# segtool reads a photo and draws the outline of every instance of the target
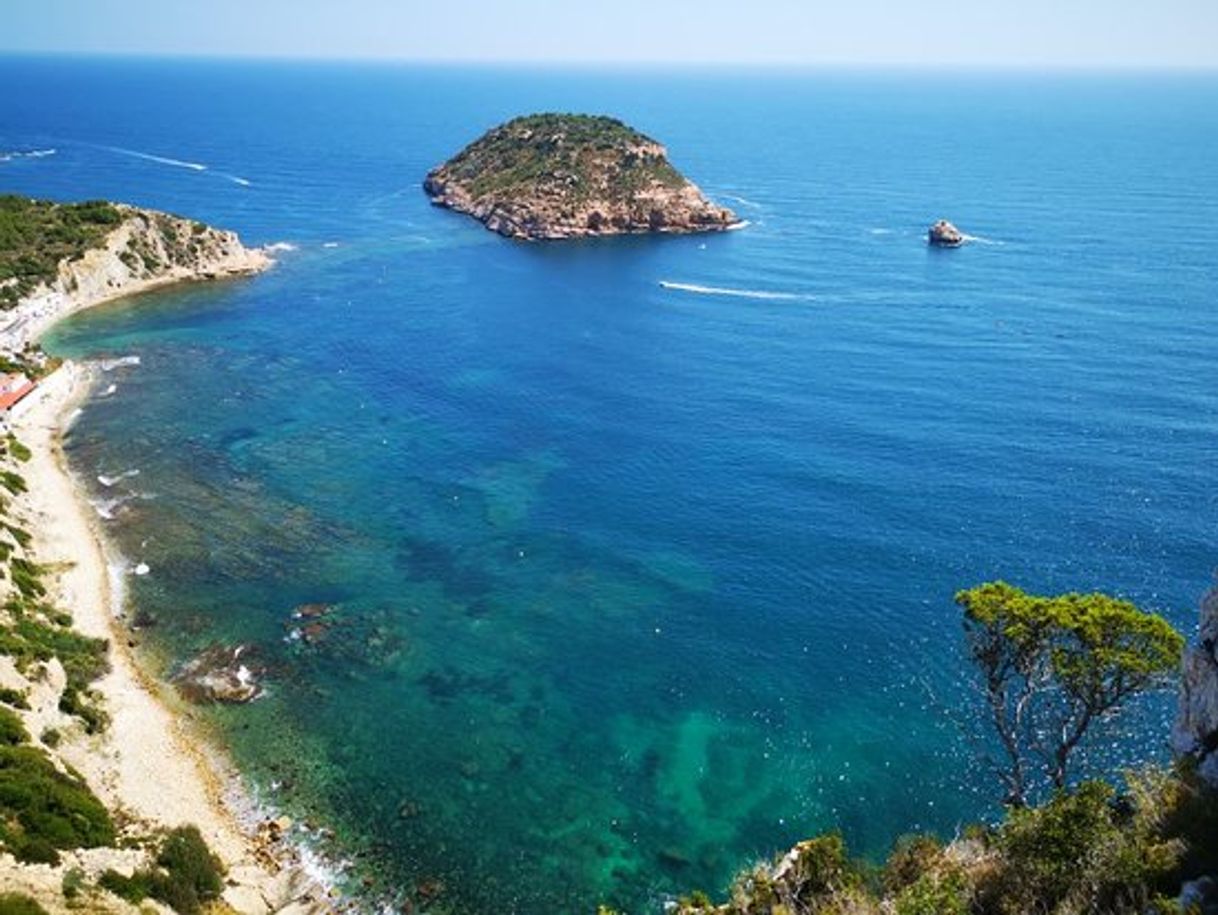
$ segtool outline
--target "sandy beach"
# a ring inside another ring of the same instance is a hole
[[[36,533],[37,561],[64,570],[54,578],[54,601],[72,612],[75,628],[88,635],[111,640],[111,672],[95,684],[113,720],[103,735],[66,740],[58,749],[61,758],[79,771],[107,806],[124,821],[151,829],[194,823],[230,870],[226,901],[240,912],[268,912],[321,895],[301,874],[273,862],[267,851],[244,832],[231,811],[236,774],[156,696],[160,687],[145,676],[132,657],[114,607],[105,546],[91,509],[69,472],[60,443],[61,434],[89,391],[90,369],[68,362],[41,384],[13,424],[13,431],[33,452],[24,472],[29,486],[25,507]]]
[[[277,911],[314,912],[331,909],[326,888],[308,875],[294,848],[280,837],[291,827],[286,820],[259,822],[253,806],[245,799],[238,774],[189,720],[173,711],[164,687],[139,668],[121,620],[121,591],[115,588],[110,568],[122,562],[109,548],[84,488],[70,473],[61,439],[87,398],[93,382],[93,368],[68,361],[41,382],[13,411],[9,428],[32,452],[22,471],[28,486],[20,507],[34,535],[33,557],[51,570],[49,599],[71,613],[78,632],[110,641],[110,672],[94,684],[112,721],[102,734],[91,736],[69,727],[53,755],[79,772],[121,825],[138,834],[193,823],[228,869],[224,901],[238,912],[254,915]],[[118,257],[131,231],[125,226],[106,246],[71,268],[71,293],[60,283],[27,299],[14,308],[0,334],[5,349],[20,352],[62,317],[107,301],[182,280],[255,273],[272,263],[262,251],[246,249],[228,232],[216,261],[191,274],[178,269],[163,277],[139,278],[126,275]],[[60,867],[16,864],[9,856],[0,856],[0,885],[32,893],[51,911],[67,910],[59,885],[68,867],[78,867],[93,878],[109,866],[129,873],[139,862],[138,852],[104,848],[68,853]],[[31,723],[38,729],[65,725],[52,686],[44,690],[32,688]],[[106,897],[107,908],[129,908],[114,897]]]

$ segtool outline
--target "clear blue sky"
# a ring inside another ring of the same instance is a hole
[[[761,64],[880,64],[1105,67],[1218,67],[1218,0],[0,0],[0,51],[34,51],[482,61],[687,62],[737,62]]]

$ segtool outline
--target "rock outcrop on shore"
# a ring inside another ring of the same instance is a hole
[[[716,205],[668,162],[666,147],[611,117],[567,114],[539,114],[517,118],[495,128],[428,174],[423,185],[433,204],[470,215],[501,235],[517,239],[548,240],[644,233],[688,233],[721,231],[741,225],[733,211]]]
[[[1192,758],[1197,762],[1199,774],[1212,785],[1218,788],[1218,587],[1208,593],[1202,602],[1200,631],[1197,644],[1189,649],[1184,660],[1179,710],[1172,735],[1172,748],[1178,756]]]

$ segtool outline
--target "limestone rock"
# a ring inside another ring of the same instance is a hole
[[[940,247],[958,247],[964,244],[965,236],[957,227],[948,221],[940,219],[928,230],[928,242],[931,246]]]
[[[1172,747],[1177,756],[1191,756],[1197,760],[1200,774],[1209,782],[1218,788],[1218,587],[1208,593],[1202,602],[1200,630],[1197,643],[1187,651],[1184,659],[1181,692],[1177,717],[1172,734]]]
[[[238,704],[250,702],[262,693],[260,678],[265,669],[255,660],[255,650],[249,645],[228,646],[218,644],[212,646],[183,666],[172,679],[180,694],[189,701],[200,704],[217,702]]]
[[[423,185],[433,204],[470,215],[504,236],[520,239],[559,239],[626,234],[711,232],[729,229],[741,225],[734,213],[711,202],[668,162],[665,147],[613,118],[570,114],[541,114],[517,118],[494,129],[428,174]]]

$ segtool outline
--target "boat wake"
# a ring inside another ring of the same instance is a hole
[[[208,166],[204,164],[157,155],[115,146],[105,146],[104,149],[114,153],[170,166],[202,172],[208,170]]]
[[[966,234],[963,234],[963,239],[965,242],[985,245],[998,246],[1004,246],[1006,243],[1000,240],[990,239],[985,237]]]
[[[703,295],[733,297],[759,300],[780,301],[795,301],[812,299],[810,295],[778,291],[773,291],[711,286],[681,282],[661,280],[659,285],[665,289]]]
[[[212,171],[207,164],[144,152],[127,148],[114,146],[102,146],[101,148],[116,154],[173,167],[198,172],[208,172],[244,187],[248,187],[253,184],[249,179],[225,172]]]
[[[297,250],[298,246],[289,242],[276,242],[266,246],[265,250],[269,252],[289,252]]]
[[[52,147],[47,149],[21,150],[17,150],[5,152],[0,152],[0,162],[6,162],[15,159],[20,159],[24,158],[35,159],[43,158],[55,155],[58,151]]]

